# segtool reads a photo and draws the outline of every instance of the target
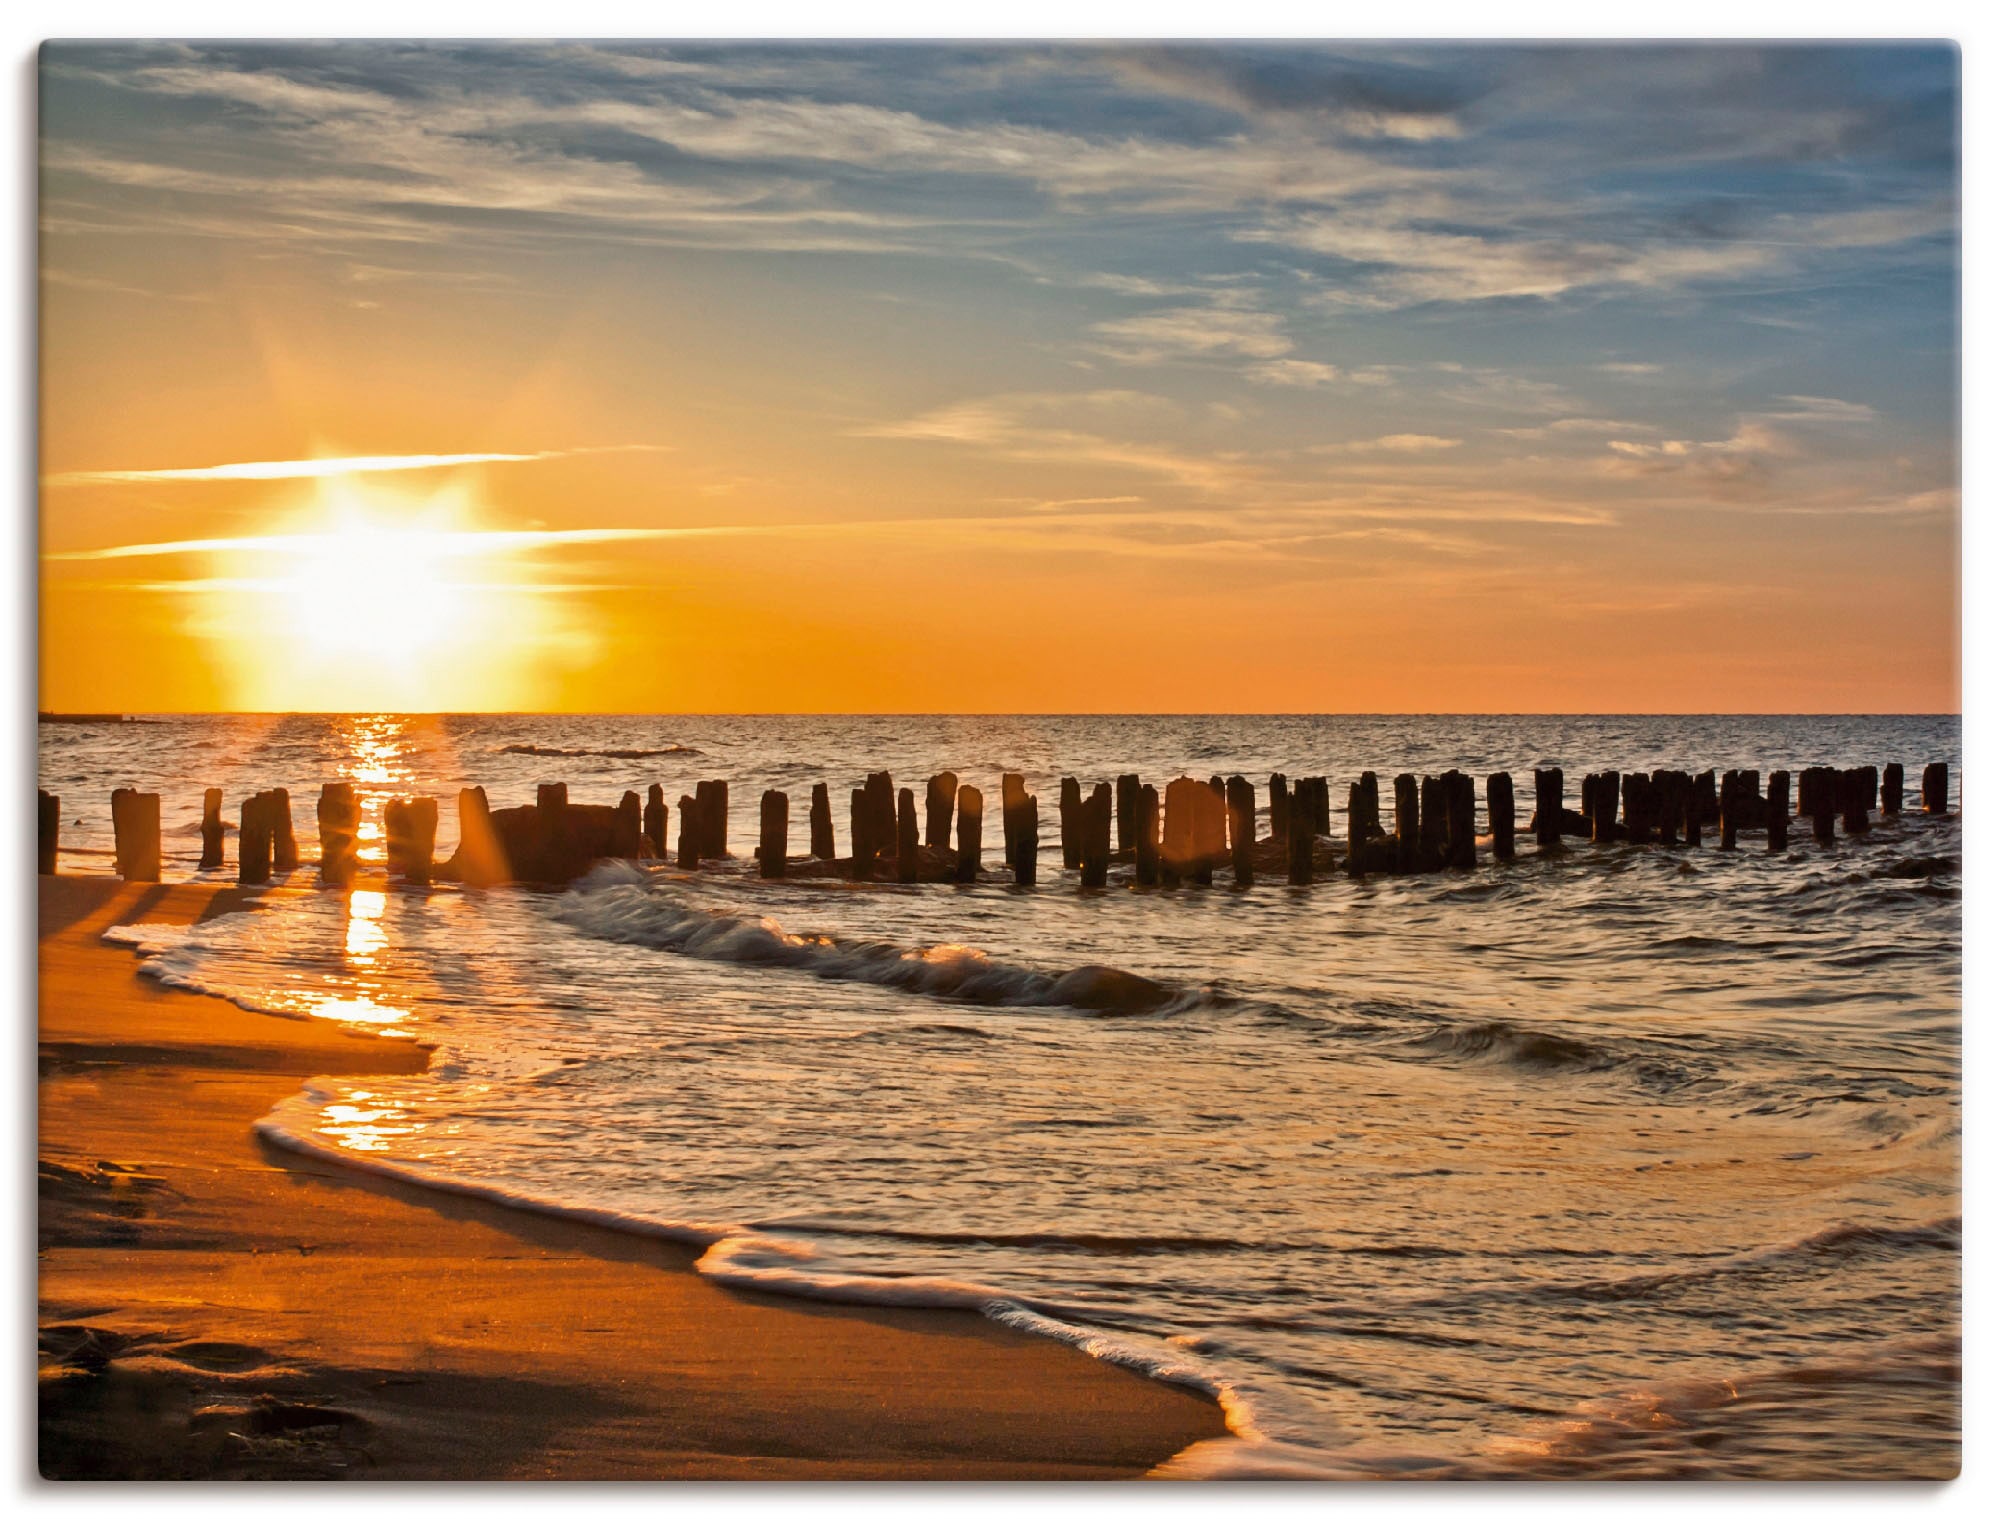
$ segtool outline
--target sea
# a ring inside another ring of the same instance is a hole
[[[169,880],[197,880],[201,791],[289,787],[307,865],[265,907],[184,929],[113,930],[148,976],[268,1012],[436,1046],[425,1074],[312,1079],[257,1126],[268,1143],[434,1188],[693,1243],[702,1273],[729,1287],[844,1302],[965,1308],[1217,1398],[1233,1433],[1179,1453],[1163,1476],[1875,1478],[1952,1475],[1960,1444],[1961,849],[1958,717],[1619,716],[913,717],[230,715],[40,727],[40,785],[62,796],[63,871],[110,872],[112,787],[160,792]],[[1226,774],[1330,777],[1336,837],[1349,780],[1511,770],[1522,798],[1518,859],[1430,875],[1139,890],[1122,866],[1095,892],[1059,866],[1054,803],[1060,780]],[[312,803],[323,781],[351,780],[364,800],[363,861],[381,860],[381,804],[403,794],[441,799],[440,858],[454,845],[457,788],[484,784],[496,807],[531,802],[542,780],[596,803],[661,782],[670,801],[708,777],[731,784],[730,859],[698,868],[608,862],[571,887],[317,889]],[[1534,767],[1564,766],[1572,807],[1585,771],[1882,764],[1906,765],[1907,810],[1824,847],[1795,821],[1788,849],[1590,845],[1541,854],[1526,831]],[[847,790],[882,768],[913,789],[946,768],[990,797],[985,873],[968,886],[759,879],[750,858],[764,788],[789,791],[797,855],[810,785],[829,782],[844,853]],[[998,784],[1012,769],[1042,798],[1040,882],[1021,889],[999,868]],[[1066,973],[1102,965],[1160,984],[1145,1009],[1076,1005]],[[1916,810],[1917,776],[1930,760],[1951,765],[1950,812]]]

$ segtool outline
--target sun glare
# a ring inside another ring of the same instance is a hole
[[[287,585],[303,639],[320,655],[420,661],[463,619],[465,598],[448,572],[449,540],[437,532],[396,530],[355,518],[299,551]]]
[[[517,533],[484,529],[474,503],[455,487],[417,498],[343,479],[319,483],[310,509],[273,522],[265,534],[219,541],[194,619],[195,630],[211,640],[236,675],[238,704],[250,710],[413,711],[462,710],[527,705],[552,654],[590,641],[566,609],[552,606],[547,566],[536,564]]]

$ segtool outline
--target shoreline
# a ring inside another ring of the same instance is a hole
[[[131,951],[99,941],[113,923],[190,923],[254,906],[258,895],[219,885],[126,885],[103,877],[39,877],[40,1463],[44,1477],[704,1478],[1045,1479],[1140,1477],[1227,1428],[1213,1401],[963,1310],[832,1305],[719,1286],[692,1270],[700,1249],[421,1188],[278,1147],[253,1135],[252,1124],[312,1074],[421,1071],[428,1048],[260,1014],[140,978]]]

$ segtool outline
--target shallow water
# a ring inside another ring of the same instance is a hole
[[[1359,770],[1511,769],[1524,796],[1536,764],[1585,769],[1905,763],[1912,800],[1923,761],[1959,761],[1956,718],[285,718],[208,718],[42,730],[42,783],[65,801],[65,869],[108,868],[110,787],[161,788],[171,874],[192,875],[201,787],[290,786],[302,825],[321,780],[355,778],[368,801],[482,782],[502,806],[559,777],[578,801],[726,776],[735,800],[732,848],[746,854],[764,786],[790,789],[799,851],[806,788],[887,767],[906,785],[948,766],[996,800],[999,771],[1019,768],[1045,800],[1040,888],[761,883],[740,859],[698,872],[608,865],[570,892],[399,889],[316,895],[144,941],[150,973],[279,1013],[340,1018],[440,1046],[427,1075],[319,1083],[273,1113],[270,1138],[441,1184],[708,1242],[701,1269],[738,1284],[848,1299],[965,1304],[1218,1392],[1244,1438],[1187,1452],[1183,1473],[1672,1476],[1938,1475],[1955,1468],[1958,1433],[1960,822],[1913,813],[1823,850],[1795,825],[1789,851],[1588,847],[1465,874],[1238,889],[1080,893],[1053,847],[1058,775],[1328,774],[1337,806]],[[1125,1014],[1080,1006],[1063,974],[1097,964],[1164,985],[1163,1005]]]

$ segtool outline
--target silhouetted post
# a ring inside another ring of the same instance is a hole
[[[1741,795],[1736,772],[1730,771],[1724,777],[1719,799],[1719,850],[1734,851],[1737,846],[1737,836]]]
[[[223,793],[220,788],[208,788],[204,790],[203,817],[201,828],[202,850],[198,868],[205,870],[220,868],[224,862],[223,846],[225,831],[221,813]]]
[[[1135,864],[1135,885],[1156,886],[1160,884],[1159,842],[1160,838],[1160,809],[1157,789],[1150,785],[1140,785],[1133,809]]]
[[[1534,772],[1536,795],[1535,829],[1538,850],[1546,852],[1562,848],[1563,773],[1560,768],[1537,768]]]
[[[1013,865],[1020,804],[1026,793],[1024,779],[1018,772],[1003,772],[1001,782],[1003,865],[1011,870]]]
[[[1115,796],[1116,805],[1117,847],[1120,853],[1136,847],[1139,830],[1139,797],[1141,782],[1137,774],[1122,774],[1117,777]]]
[[[1228,833],[1234,883],[1241,888],[1254,884],[1254,816],[1256,808],[1255,786],[1241,775],[1232,775],[1226,783],[1226,803],[1228,815]]]
[[[472,886],[493,885],[509,879],[512,871],[491,821],[490,803],[482,785],[461,789],[458,795],[459,873],[461,884]]]
[[[700,805],[695,797],[684,794],[677,803],[678,814],[677,865],[682,870],[697,870],[701,858],[702,818]]]
[[[897,845],[897,880],[904,884],[917,883],[919,876],[918,840],[919,836],[915,796],[912,789],[905,787],[899,792],[896,835]]]
[[[411,846],[406,875],[412,883],[427,886],[432,882],[439,808],[434,797],[422,796],[409,803]],[[638,833],[638,800],[636,794],[627,792],[630,803],[632,844],[635,852]],[[286,810],[284,792],[272,794],[281,837]]]
[[[271,820],[273,839],[273,864],[275,872],[290,873],[298,868],[299,858],[291,811],[289,790],[280,786],[272,791],[272,807]]]
[[[760,826],[758,856],[760,876],[765,879],[778,879],[785,875],[789,843],[789,800],[786,792],[774,788],[765,790],[760,801]]]
[[[695,795],[700,808],[701,826],[698,847],[703,858],[723,859],[728,857],[727,841],[728,825],[728,786],[726,781],[717,779],[698,782]]]
[[[665,803],[663,786],[659,783],[653,783],[649,786],[642,820],[644,835],[651,845],[654,858],[664,859],[666,855],[667,808]]]
[[[1376,773],[1371,770],[1362,772],[1359,781],[1351,785],[1349,796],[1350,820],[1350,838],[1358,836],[1364,844],[1383,833],[1380,821],[1379,783]],[[1359,817],[1354,816],[1357,798],[1359,803]]]
[[[262,884],[269,881],[271,874],[270,796],[268,792],[259,792],[243,801],[240,807],[239,828],[239,883],[244,884]]]
[[[537,785],[537,809],[545,814],[561,813],[567,806],[567,782],[544,782]]]
[[[400,877],[406,873],[406,863],[410,850],[410,827],[407,802],[401,798],[390,798],[384,802],[382,818],[385,861],[385,872],[392,877]]]
[[[1807,771],[1810,787],[1802,787],[1801,803],[1810,805],[1813,834],[1816,841],[1822,844],[1834,843],[1837,806],[1836,783],[1836,772],[1829,767],[1815,766]],[[1810,796],[1805,795],[1809,788]]]
[[[1285,843],[1288,885],[1296,886],[1311,886],[1313,877],[1313,855],[1314,833],[1310,811],[1310,794],[1294,789],[1290,799],[1290,815],[1286,822]]]
[[[1904,766],[1897,762],[1886,763],[1882,772],[1880,800],[1881,810],[1885,818],[1897,816],[1901,814],[1904,792]]]
[[[1038,816],[1038,797],[1029,794],[1024,796],[1019,812],[1019,832],[1017,838],[1014,871],[1016,885],[1033,887],[1036,883],[1039,843]]]
[[[1591,789],[1592,821],[1592,843],[1608,843],[1615,839],[1617,832],[1617,813],[1619,801],[1620,775],[1616,771],[1599,773]]]
[[[1111,851],[1114,801],[1111,783],[1100,782],[1095,785],[1090,796],[1081,800],[1077,810],[1077,838],[1080,860],[1080,887],[1085,888],[1101,888],[1106,884]]]
[[[864,788],[869,818],[869,836],[878,861],[883,853],[892,846],[897,836],[898,822],[897,796],[891,773],[885,770],[868,774]]]
[[[1347,814],[1348,822],[1346,872],[1353,878],[1360,879],[1365,875],[1364,851],[1368,841],[1365,818],[1365,806],[1361,783],[1357,781],[1349,784]]]
[[[1933,762],[1926,765],[1921,780],[1922,809],[1927,814],[1939,815],[1947,812],[1949,776],[1948,767],[1944,762]]]
[[[1511,861],[1515,856],[1515,804],[1513,783],[1510,772],[1489,774],[1486,783],[1486,795],[1494,858],[1500,861]]]
[[[1393,781],[1395,810],[1396,870],[1398,874],[1414,873],[1418,868],[1420,853],[1420,815],[1418,783],[1414,775],[1406,772],[1397,775]]]
[[[1205,886],[1213,884],[1215,867],[1228,858],[1226,784],[1221,777],[1214,777],[1204,789],[1206,794],[1195,798],[1195,819],[1196,881]]]
[[[813,785],[809,807],[810,853],[816,858],[831,861],[835,858],[834,834],[830,808],[830,794],[827,784],[823,782]]]
[[[1449,836],[1449,827],[1442,778],[1425,774],[1420,782],[1419,870],[1427,872],[1441,868],[1445,861]]]
[[[631,860],[641,858],[644,851],[643,807],[638,792],[629,789],[622,793],[616,812],[614,834],[608,848],[608,857]]]
[[[1625,836],[1631,842],[1637,844],[1651,842],[1651,829],[1649,824],[1650,778],[1639,771],[1621,775],[1620,786],[1622,793]]]
[[[1691,778],[1699,822],[1703,824],[1717,823],[1719,817],[1719,806],[1717,794],[1716,773],[1712,767]]]
[[[1081,862],[1081,851],[1079,839],[1079,813],[1082,803],[1080,784],[1074,776],[1066,776],[1061,779],[1059,798],[1059,821],[1060,845],[1064,869],[1078,868]]]
[[[850,799],[851,877],[855,882],[873,879],[874,863],[880,844],[873,836],[871,803],[865,788],[851,788]]]
[[[1285,845],[1291,812],[1290,793],[1287,778],[1283,773],[1271,773],[1268,786],[1271,839],[1281,846]]]
[[[1447,865],[1457,869],[1474,869],[1477,863],[1476,840],[1476,792],[1472,777],[1454,769],[1443,778],[1446,806],[1447,837],[1445,855]]]
[[[1195,810],[1201,803],[1196,793],[1206,789],[1200,782],[1181,776],[1168,783],[1163,800],[1161,855],[1164,883],[1176,885],[1193,873],[1196,844]]]
[[[1331,823],[1329,786],[1326,777],[1320,776],[1310,779],[1310,806],[1312,830],[1316,836],[1330,837],[1332,833]]]
[[[115,862],[118,873],[127,881],[156,882],[160,879],[161,848],[160,839],[160,800],[157,793],[143,793],[131,788],[120,788],[113,791],[111,800],[114,828]]]
[[[952,821],[958,784],[956,773],[946,771],[932,776],[927,784],[926,793],[925,841],[929,848],[941,851],[951,848]]]
[[[1840,772],[1836,792],[1837,804],[1841,814],[1843,831],[1851,835],[1870,831],[1869,813],[1875,797],[1876,781],[1872,767],[1851,767]]]
[[[55,875],[59,851],[60,798],[38,787],[37,794],[37,868],[40,875]],[[219,792],[213,792],[219,801]]]
[[[983,799],[978,789],[969,785],[960,785],[957,795],[957,847],[956,880],[965,884],[975,881],[980,870],[982,847]]]
[[[1780,852],[1787,848],[1787,836],[1790,807],[1790,777],[1788,771],[1776,770],[1769,776],[1765,815],[1767,835],[1767,851]]]

